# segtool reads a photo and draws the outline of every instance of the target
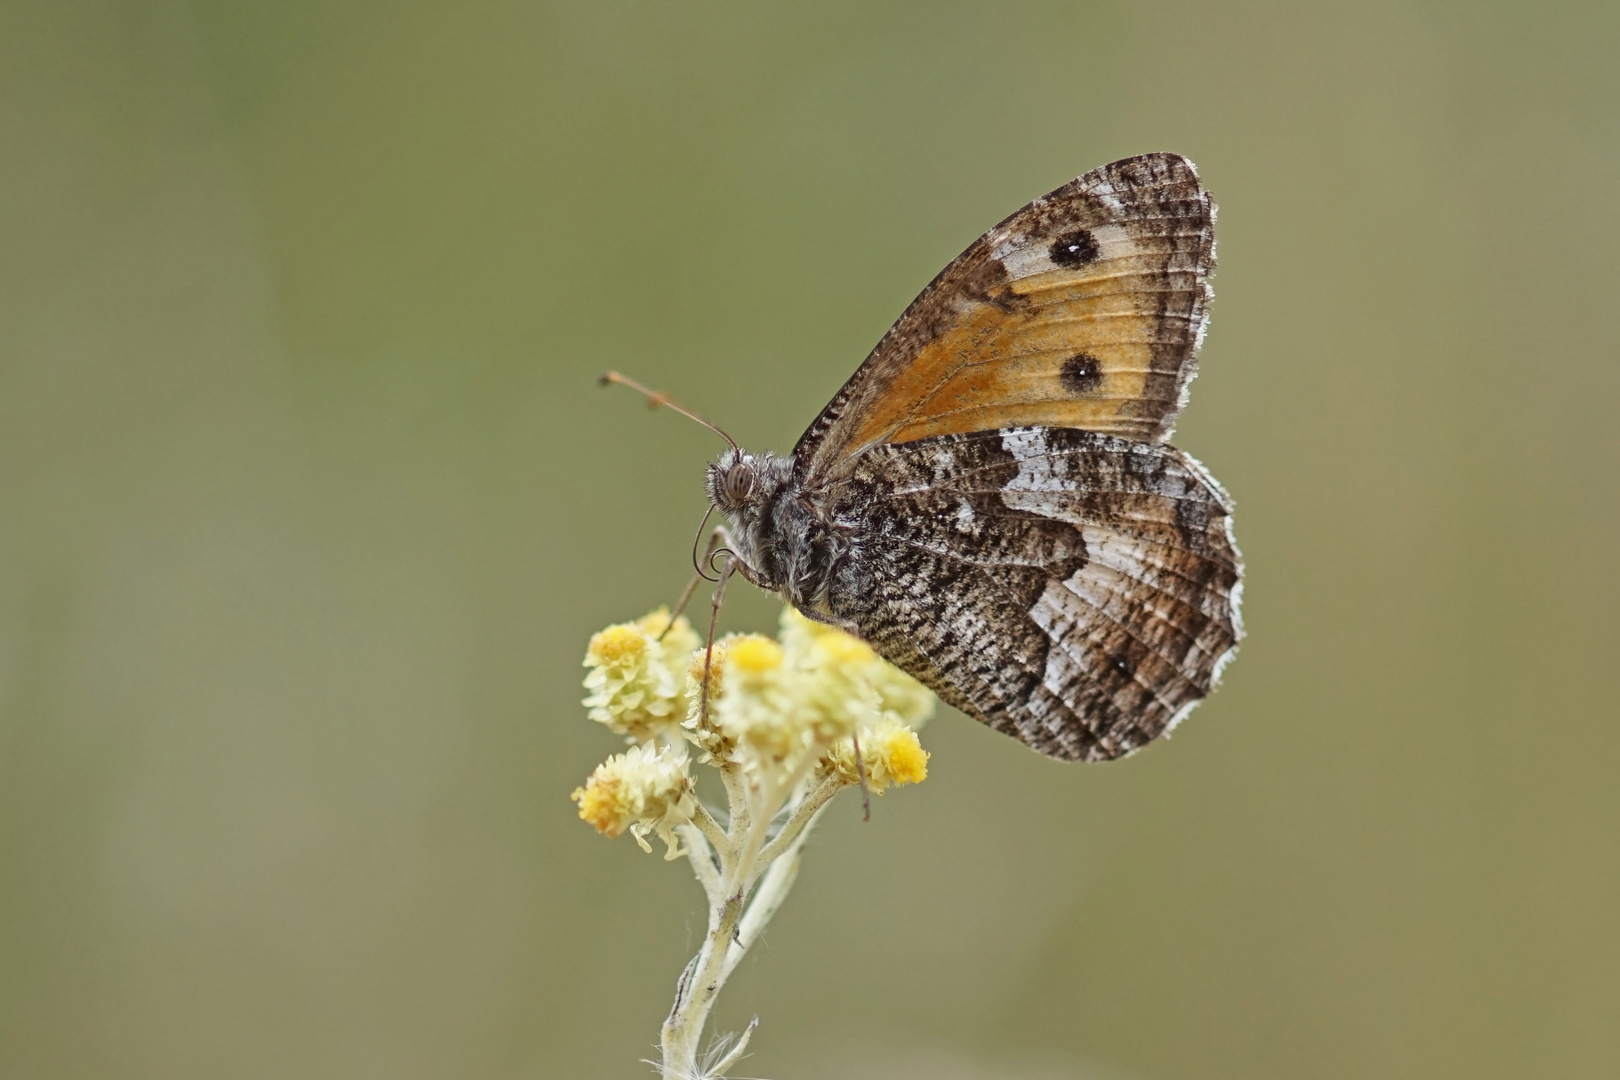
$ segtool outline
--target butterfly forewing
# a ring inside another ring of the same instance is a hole
[[[1132,158],[1095,170],[1023,208],[975,242],[921,293],[802,438],[796,454],[810,484],[836,476],[869,446],[939,435],[1036,424],[1078,428],[1155,442],[1167,437],[1194,372],[1194,354],[1203,329],[1214,257],[1213,205],[1189,161],[1170,153]]]

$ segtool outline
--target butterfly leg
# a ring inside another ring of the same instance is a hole
[[[851,731],[851,738],[860,787],[862,793],[863,821],[870,822],[870,791],[859,742],[857,731]]]
[[[699,725],[705,729],[709,727],[709,705],[713,651],[718,617],[722,604],[725,587],[738,564],[728,553],[719,571],[713,594],[704,658],[703,677],[701,681]],[[726,537],[724,529],[717,529],[715,535],[723,544]],[[716,556],[726,549],[720,548],[715,551]]]
[[[669,623],[660,635],[660,641],[684,610],[701,580],[710,580],[704,570],[705,564],[709,564],[728,537],[723,527],[714,530],[701,556],[697,555],[696,543],[694,542],[694,561],[695,573],[683,591],[670,616]],[[708,519],[707,513],[703,522],[706,524]],[[703,531],[700,525],[699,536]]]

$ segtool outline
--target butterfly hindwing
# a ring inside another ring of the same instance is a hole
[[[1228,499],[1197,462],[1171,447],[1071,429],[1029,427],[937,437],[871,448],[840,487],[834,515],[860,529],[864,551],[833,591],[833,611],[893,661],[933,687],[945,700],[1045,753],[1066,759],[1105,760],[1134,750],[1165,731],[1210,691],[1242,632],[1236,602],[1241,565],[1230,535]]]
[[[1167,438],[1194,372],[1194,354],[1203,329],[1214,257],[1213,204],[1186,158],[1154,153],[1106,165],[1029,204],[975,242],[921,293],[801,439],[796,454],[811,484],[841,474],[868,446],[940,435],[1036,424],[1084,429],[1153,442]]]

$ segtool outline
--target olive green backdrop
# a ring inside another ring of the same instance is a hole
[[[987,4],[152,2],[11,0],[0,11],[0,1075],[17,1078],[641,1077],[679,969],[701,936],[700,896],[687,871],[578,823],[566,794],[616,744],[582,717],[579,658],[589,632],[670,599],[684,582],[712,435],[591,380],[615,365],[688,399],[751,446],[786,449],[918,288],[993,221],[1085,169],[1131,153],[1169,148],[1193,157],[1220,204],[1218,298],[1192,405],[1177,436],[1236,496],[1250,635],[1222,690],[1170,741],[1115,767],[1060,766],[951,713],[929,727],[930,781],[880,800],[868,825],[846,795],[814,841],[797,892],[721,1002],[720,1027],[763,1019],[745,1075],[790,1078],[1610,1077],[1620,1073],[1620,674],[1620,423],[1620,9],[1605,5]],[[768,627],[774,605],[741,589],[729,625]]]

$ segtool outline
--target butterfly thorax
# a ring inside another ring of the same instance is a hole
[[[830,576],[845,546],[795,477],[793,460],[766,453],[756,454],[730,449],[708,467],[707,484],[710,503],[729,519],[731,553],[744,577],[760,587],[777,592],[801,609],[813,612],[824,607]]]

